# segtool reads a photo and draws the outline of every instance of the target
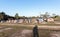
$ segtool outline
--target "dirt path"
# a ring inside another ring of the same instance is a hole
[[[20,30],[10,36],[11,37],[32,37],[32,30]]]

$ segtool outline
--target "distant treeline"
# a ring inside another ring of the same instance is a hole
[[[8,20],[10,18],[16,19],[12,16],[8,16],[10,15],[5,14],[5,12],[0,12],[0,20]]]
[[[22,16],[20,17],[17,12],[15,15],[16,16],[11,16],[4,13],[6,12],[0,12],[0,21],[3,20],[5,21],[10,19],[10,20],[14,19],[18,19],[22,18],[20,19],[26,18],[28,17]]]
[[[20,16],[19,16],[17,12],[15,15],[16,16],[11,16],[4,13],[6,12],[0,12],[0,20],[5,20],[14,19],[18,19],[23,18],[21,19],[28,18],[35,18],[35,16],[30,17]],[[60,16],[55,14],[52,15],[54,16],[50,16],[47,11],[45,14],[41,14],[40,17],[45,18],[51,17],[54,18],[59,17],[60,20]],[[39,17],[39,16],[38,15],[38,17]]]

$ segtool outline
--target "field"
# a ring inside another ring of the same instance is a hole
[[[6,25],[4,26],[4,25],[0,25],[0,37],[12,37],[13,34],[17,35],[17,34],[21,33],[21,31],[23,31],[23,30],[31,30],[32,28],[22,27],[22,26],[7,26]],[[16,34],[16,33],[18,33]]]
[[[30,26],[28,27],[27,25],[25,26],[17,24],[18,25],[0,25],[0,37],[33,37],[33,27],[35,26]],[[53,35],[49,35],[53,32],[60,32],[59,30],[55,30],[43,29],[38,29],[39,35],[39,37],[49,37]],[[49,25],[54,26],[56,26],[52,24],[53,25],[49,24],[48,23],[48,27]],[[42,25],[38,25],[38,26],[42,26],[43,24]],[[57,26],[60,26],[58,25],[60,24],[56,25]]]

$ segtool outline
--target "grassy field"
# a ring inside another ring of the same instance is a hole
[[[1,28],[0,29],[1,30],[7,28],[12,28],[10,29],[5,30],[1,31],[0,32],[0,37],[10,37],[10,36],[18,31],[24,30],[25,29],[29,30],[33,30],[33,27],[29,27],[21,26],[10,26],[4,25],[0,25],[0,27],[3,27]],[[54,31],[49,30],[39,29],[38,28],[39,36],[42,37],[50,37],[50,33]],[[32,37],[33,37],[33,36],[32,35]]]
[[[8,37],[15,33],[15,32],[25,29],[30,29],[31,30],[33,28],[29,28],[20,26],[5,26],[7,25],[3,26],[5,25],[0,25],[0,27],[3,27],[1,28],[0,29],[1,30],[2,30],[4,31],[0,31],[0,37]],[[5,29],[6,28],[12,28],[12,29],[3,30]]]
[[[0,25],[34,25],[45,26],[60,26],[60,24],[56,24],[53,22],[46,22],[46,24],[40,23],[41,24],[37,24],[35,23],[36,24],[26,23],[21,24],[19,23],[0,23]]]

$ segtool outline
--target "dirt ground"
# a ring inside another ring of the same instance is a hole
[[[25,30],[20,30],[10,36],[11,37],[33,37],[32,32],[32,30],[27,30],[23,29]]]

